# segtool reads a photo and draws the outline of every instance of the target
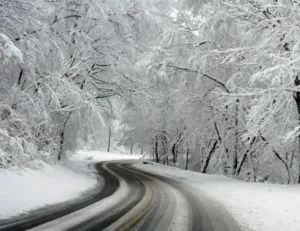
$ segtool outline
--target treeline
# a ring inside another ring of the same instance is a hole
[[[299,42],[300,34],[299,30],[300,6],[297,0],[217,0],[196,2],[191,0],[160,0],[146,1],[128,0],[120,1],[74,0],[44,1],[40,0],[16,1],[3,0],[0,4],[0,57],[1,61],[0,92],[0,168],[16,165],[26,165],[37,159],[60,160],[66,151],[87,146],[109,150],[119,145],[127,147],[128,151],[145,153],[158,162],[206,173],[217,173],[229,175],[251,181],[267,181],[285,183],[300,183],[299,121],[300,115]]]
[[[132,127],[127,132],[131,138],[128,142],[134,143],[137,148],[148,144],[148,151],[156,162],[173,165],[206,173],[219,173],[236,177],[251,181],[267,181],[285,183],[300,183],[299,128],[300,109],[299,76],[299,42],[300,34],[299,29],[300,7],[298,1],[282,0],[241,0],[203,1],[199,3],[186,0],[171,5],[171,1],[164,1],[152,11],[161,22],[161,32],[159,37],[146,52],[142,60],[137,63],[137,69],[147,77],[146,103],[138,103],[147,106],[132,106],[134,110],[128,111],[125,122]]]
[[[0,6],[0,101],[0,168],[6,168],[17,165],[21,166],[30,165],[37,160],[51,161],[60,160],[66,151],[73,148],[83,148],[86,143],[91,143],[94,147],[101,148],[108,143],[99,136],[107,133],[114,117],[112,104],[113,98],[128,99],[136,87],[132,70],[135,59],[135,53],[139,52],[136,44],[139,40],[140,28],[139,22],[146,18],[135,1],[60,0],[56,1],[31,0],[19,1],[2,0]]]

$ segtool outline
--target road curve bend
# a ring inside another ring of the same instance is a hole
[[[31,211],[31,212],[12,218],[13,219],[0,220],[0,231],[21,231],[29,229],[51,221],[72,213],[95,203],[111,195],[119,188],[120,184],[119,179],[104,167],[105,163],[99,163],[95,165],[96,175],[97,173],[99,183],[96,188],[86,193],[80,198],[63,203],[56,204],[52,206],[47,206],[43,208]],[[110,183],[108,184],[99,184],[103,180]]]
[[[142,231],[165,231],[169,230],[176,231],[238,231],[240,230],[235,221],[223,207],[218,203],[205,195],[197,195],[185,185],[175,180],[165,177],[137,169],[133,165],[134,161],[114,161],[112,162],[100,163],[96,165],[97,175],[102,176],[105,182],[104,186],[94,190],[92,194],[79,200],[74,201],[70,203],[52,207],[10,220],[4,221],[0,221],[0,230],[25,230],[30,229],[36,231],[41,230],[56,231],[60,230],[77,231],[87,231],[100,230],[113,231],[117,230],[121,231],[125,230]]]

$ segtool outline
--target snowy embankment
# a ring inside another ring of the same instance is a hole
[[[223,204],[236,220],[244,231],[280,231],[284,230],[293,231],[300,231],[300,217],[297,215],[300,207],[300,186],[296,185],[281,185],[262,183],[252,183],[242,182],[222,176],[212,175],[207,175],[190,171],[179,170],[179,169],[156,164],[137,164],[134,166],[143,170],[178,180],[190,186],[193,191],[201,197],[203,193],[219,202],[221,207]]]
[[[51,166],[46,164],[42,164],[39,169],[32,169],[28,168],[11,170],[0,170],[0,177],[1,187],[0,194],[0,219],[4,219],[24,213],[34,209],[40,208],[44,206],[62,202],[76,198],[86,191],[96,186],[97,182],[96,178],[86,164],[77,163],[72,169],[66,166],[58,164]],[[80,169],[80,171],[73,170],[75,167]]]
[[[78,151],[71,159],[60,164],[56,164],[51,166],[43,163],[41,163],[39,169],[32,169],[28,168],[9,170],[0,170],[0,180],[1,184],[0,197],[0,220],[5,219],[36,209],[49,205],[59,203],[78,198],[85,192],[94,188],[98,182],[93,168],[90,164],[102,161],[122,159],[128,159],[137,158],[137,156],[130,156],[126,155],[105,153],[97,151],[90,152],[84,151]]]

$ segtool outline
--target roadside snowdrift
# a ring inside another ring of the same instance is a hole
[[[39,164],[39,169],[22,168],[24,169],[17,168],[10,170],[0,170],[0,182],[1,186],[0,195],[0,219],[6,219],[27,212],[31,210],[40,208],[44,206],[63,202],[77,198],[85,192],[95,187],[98,182],[93,172],[94,170],[88,165],[103,161],[127,159],[137,159],[142,156],[136,155],[127,155],[95,151],[87,151],[79,150],[68,160],[62,163],[51,166],[41,162]]]
[[[86,164],[77,163],[75,166],[81,170],[77,172],[65,166],[59,164],[52,166],[44,164],[43,163],[41,169],[31,169],[27,168],[23,169],[15,169],[14,171],[0,170],[0,182],[1,186],[0,195],[0,219],[4,219],[27,212],[30,210],[39,208],[48,205],[63,202],[78,197],[87,190],[96,186],[97,182],[96,178]]]

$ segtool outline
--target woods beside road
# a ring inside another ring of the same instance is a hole
[[[299,3],[295,0],[263,0],[244,1],[236,0],[208,1],[172,0],[158,0],[144,1],[132,0],[116,1],[79,0],[49,1],[29,0],[25,2],[4,0],[0,6],[0,69],[1,73],[0,100],[0,169],[35,165],[34,160],[52,163],[67,157],[70,151],[83,148],[134,153],[148,153],[156,162],[204,173],[222,174],[249,181],[255,181],[292,184],[300,182],[299,117],[300,100],[299,87]]]
[[[205,192],[229,211],[242,229],[277,230],[271,223],[278,224],[279,230],[300,228],[295,207],[298,203],[298,185],[300,181],[300,26],[300,4],[298,0],[121,0],[60,0],[54,1],[32,0],[0,0],[0,183],[1,187],[0,196],[4,201],[0,206],[0,216],[7,217],[29,211],[48,202],[52,204],[76,197],[97,184],[96,178],[85,175],[86,166],[65,166],[81,149],[97,152],[132,154],[138,153],[153,164],[143,166],[151,171],[156,169],[164,177],[174,175],[190,184],[190,176],[195,185],[189,185],[201,195]],[[152,190],[154,194],[164,197],[165,191],[161,192],[156,183],[147,184],[140,188],[141,170],[137,170],[138,185],[131,187],[144,204],[141,195]],[[188,195],[175,187],[174,196],[190,204]],[[30,193],[41,191],[40,201],[26,199]],[[72,179],[66,184],[61,195],[58,190],[60,183]],[[44,189],[31,184],[33,180],[46,185]],[[71,189],[76,175],[80,185]],[[44,194],[46,187],[54,187],[52,193]],[[270,219],[262,213],[271,214]],[[199,176],[199,182],[192,175]]]

